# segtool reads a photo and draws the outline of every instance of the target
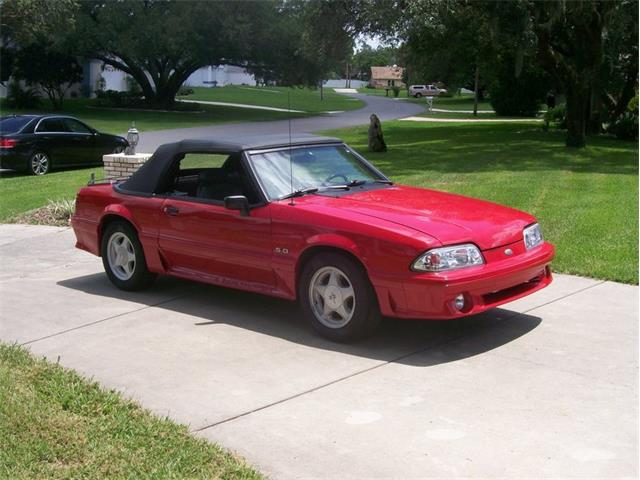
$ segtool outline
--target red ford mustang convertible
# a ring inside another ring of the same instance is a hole
[[[312,326],[324,336],[343,342],[371,333],[383,315],[396,318],[451,319],[474,314],[530,294],[550,284],[552,277],[549,265],[554,255],[554,246],[544,241],[539,226],[531,215],[496,204],[437,191],[396,185],[357,153],[336,138],[304,137],[255,137],[236,142],[188,140],[161,146],[146,164],[127,180],[86,186],[79,191],[72,221],[78,247],[101,257],[108,277],[119,289],[136,290],[147,287],[158,273],[300,301]]]

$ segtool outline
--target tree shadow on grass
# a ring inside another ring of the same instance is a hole
[[[589,147],[582,149],[574,149],[564,146],[564,133],[559,131],[542,131],[540,127],[526,124],[458,125],[414,125],[406,122],[392,124],[384,128],[385,136],[390,151],[384,153],[366,152],[365,137],[358,130],[353,133],[359,140],[350,143],[390,176],[409,176],[428,171],[447,173],[476,173],[496,171],[539,172],[569,171],[579,173],[623,174],[638,175],[638,144],[605,137],[593,137],[588,140]]]
[[[417,366],[431,366],[471,357],[500,347],[526,334],[541,324],[541,318],[504,309],[496,309],[476,316],[448,321],[414,321],[385,319],[379,332],[372,337],[352,344],[340,344],[329,341],[319,336],[308,326],[296,303],[255,294],[163,277],[152,289],[161,289],[167,296],[167,301],[158,303],[157,297],[151,302],[150,295],[120,291],[111,285],[103,274],[93,274],[60,281],[58,285],[83,292],[90,295],[137,302],[161,309],[170,314],[175,313],[175,322],[186,322],[180,327],[187,330],[214,328],[218,325],[228,325],[248,331],[279,338],[311,348],[337,352],[388,362],[393,362]],[[246,344],[246,355],[251,356],[251,341]],[[134,312],[130,316],[132,323],[137,320]]]

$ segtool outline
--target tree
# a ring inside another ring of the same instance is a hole
[[[66,33],[73,27],[77,0],[2,0],[0,6],[0,83],[4,85],[14,73],[14,65],[19,47],[39,42],[48,46],[49,50],[59,47],[60,42],[65,38],[61,32]]]
[[[82,81],[82,68],[74,56],[50,49],[44,44],[34,43],[17,51],[15,63],[15,76],[25,80],[29,86],[37,86],[45,92],[52,103],[54,109],[58,110],[62,108],[64,96],[72,84]]]
[[[533,30],[537,38],[538,54],[543,66],[556,80],[566,97],[567,146],[580,147],[585,146],[592,98],[598,98],[602,95],[601,72],[604,62],[604,36],[612,11],[615,7],[614,2],[591,0],[585,0],[578,2],[531,2],[529,6],[532,16]]]
[[[195,1],[185,2],[165,0],[124,0],[116,2],[105,2],[101,0],[82,1],[77,16],[74,38],[84,55],[98,59],[130,75],[139,84],[147,103],[164,107],[171,106],[180,87],[192,73],[202,66],[225,63],[243,65],[250,59],[254,45],[263,40],[264,17],[271,17],[271,12],[275,7],[275,2],[219,2]]]
[[[354,15],[352,2],[345,0],[320,0],[311,2],[293,0],[281,3],[271,14],[265,12],[263,19],[272,27],[264,30],[263,40],[257,44],[253,52],[253,59],[248,62],[248,68],[260,78],[274,80],[283,85],[320,87],[320,93],[322,98],[322,81],[328,78],[332,72],[341,71],[352,51],[356,31],[353,23]]]
[[[382,66],[400,64],[398,48],[394,47],[379,47],[375,50],[368,45],[364,45],[359,51],[354,54],[351,60],[353,77],[356,77],[361,80],[369,81],[371,72],[370,68],[373,66]]]

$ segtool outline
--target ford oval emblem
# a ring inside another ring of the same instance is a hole
[[[508,256],[509,256],[513,254],[513,251],[509,248],[508,248],[504,250],[504,253]]]

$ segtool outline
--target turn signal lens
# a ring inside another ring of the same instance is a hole
[[[13,139],[4,138],[0,138],[0,148],[12,148],[17,144],[17,140]]]

